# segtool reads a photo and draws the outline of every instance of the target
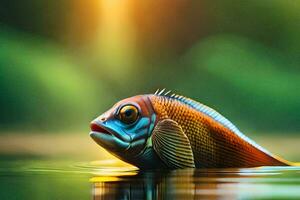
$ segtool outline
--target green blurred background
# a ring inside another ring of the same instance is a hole
[[[158,88],[165,88],[200,101],[218,110],[237,125],[244,133],[296,133],[300,131],[300,11],[300,1],[290,0],[247,0],[243,1],[233,0],[200,1],[196,0],[144,0],[140,1],[128,0],[63,0],[59,1],[41,0],[18,1],[14,0],[1,0],[0,12],[0,133],[15,132],[25,134],[32,132],[52,134],[80,132],[87,135],[89,122],[120,99],[142,93],[152,93]]]
[[[0,189],[0,199],[89,199],[97,193],[90,191],[94,186],[88,180],[98,168],[107,167],[107,172],[127,165],[116,160],[110,161],[113,157],[97,145],[88,135],[90,121],[105,111],[116,102],[124,98],[138,94],[153,93],[158,88],[165,88],[199,101],[217,110],[233,122],[244,133],[272,152],[292,161],[300,161],[299,149],[300,137],[300,0],[110,0],[0,0]],[[290,173],[292,179],[270,177],[273,195],[292,193],[297,190],[299,182],[294,173]],[[247,179],[234,179],[235,183],[246,184],[246,191],[255,194],[256,190],[249,188],[254,183],[265,195],[265,180],[259,179],[250,180],[247,174]],[[243,187],[238,186],[225,187],[227,195],[232,190],[244,193]],[[101,161],[97,164],[87,164],[94,160]],[[192,183],[205,183],[191,178]],[[205,194],[212,189],[209,181],[209,189],[205,189]],[[286,186],[280,192],[280,184]],[[111,166],[107,166],[104,161],[108,160]],[[217,188],[225,189],[221,183]],[[251,177],[256,177],[255,172]]]

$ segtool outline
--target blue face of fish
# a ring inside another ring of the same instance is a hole
[[[148,139],[151,134],[154,127],[155,123],[156,116],[153,109],[149,98],[145,95],[141,95],[122,100],[115,105],[109,110],[101,115],[91,122],[91,130],[90,135],[95,142],[116,156],[125,161],[141,153],[145,148]]]

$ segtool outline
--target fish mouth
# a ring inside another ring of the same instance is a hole
[[[91,122],[90,126],[91,130],[90,135],[94,140],[95,138],[95,136],[105,135],[108,136],[115,137],[125,142],[129,142],[130,140],[130,138],[128,137],[123,136],[123,137],[119,134],[113,130],[107,127],[101,122],[95,120]]]
[[[96,142],[100,139],[98,138],[109,137],[113,137],[117,135],[112,133],[114,132],[112,131],[107,128],[101,123],[99,123],[99,122],[95,120],[91,122],[90,127],[91,131],[90,133],[90,137],[94,139]]]
[[[129,142],[124,141],[124,138],[123,138],[118,134],[100,122],[96,120],[95,120],[91,122],[90,127],[91,129],[90,136],[96,143],[110,151],[117,152],[122,152],[130,147]]]
[[[94,131],[94,133],[107,134],[111,134],[110,132],[103,127],[98,124],[94,122],[92,122],[90,126],[91,130],[91,134],[90,132],[91,135]]]

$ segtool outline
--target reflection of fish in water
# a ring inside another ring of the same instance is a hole
[[[111,200],[118,199],[147,199],[151,200],[158,199],[198,199],[209,196],[209,199],[217,199],[218,195],[217,191],[216,193],[218,181],[216,181],[213,172],[210,173],[210,178],[213,179],[213,183],[203,182],[207,177],[205,174],[199,173],[193,169],[183,169],[166,172],[156,171],[142,171],[135,175],[127,176],[119,176],[111,180],[111,177],[94,177],[89,181],[93,182],[93,199],[98,200],[107,199]],[[232,197],[229,199],[236,199],[234,195],[230,194],[231,195],[219,195],[222,197]],[[209,194],[201,194],[202,190],[211,191]],[[218,174],[218,178],[223,176],[222,174]],[[239,177],[237,175],[233,177]],[[196,191],[196,190],[198,190],[198,195]]]
[[[218,168],[241,167],[274,166],[287,166],[293,164],[278,157],[270,153],[258,145],[240,132],[230,121],[214,110],[202,104],[188,98],[174,94],[170,95],[163,90],[154,94],[136,96],[122,100],[116,104],[109,110],[91,122],[91,137],[100,145],[119,158],[142,169],[149,168],[167,168],[171,169],[182,168]]]
[[[213,200],[218,199],[227,199],[234,200],[249,196],[251,193],[253,199],[253,193],[257,192],[257,196],[260,197],[261,190],[261,186],[254,181],[253,185],[249,184],[249,179],[256,179],[264,180],[264,184],[268,183],[266,176],[270,178],[270,175],[263,174],[261,170],[265,170],[267,169],[259,169],[247,170],[252,173],[250,177],[245,173],[237,169],[226,169],[225,171],[217,169],[182,169],[169,171],[157,170],[149,170],[141,171],[134,175],[120,175],[116,177],[104,177],[100,176],[91,178],[93,199],[98,200],[107,199],[111,200],[124,199],[145,199],[149,200],[162,199],[182,199],[186,200],[205,199]],[[268,196],[267,191],[263,190],[264,197]],[[281,173],[273,173],[273,176],[277,176]],[[275,172],[275,169],[270,168],[271,171]],[[248,180],[246,182],[244,178]]]

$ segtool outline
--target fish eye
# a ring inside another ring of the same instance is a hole
[[[139,112],[136,106],[132,105],[126,105],[124,106],[120,109],[118,114],[117,115],[118,119],[122,122],[126,124],[131,124],[135,122],[138,118]]]

